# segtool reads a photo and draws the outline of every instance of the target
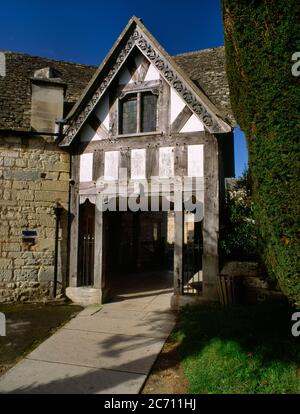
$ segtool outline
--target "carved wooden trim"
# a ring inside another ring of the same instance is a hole
[[[135,42],[132,34],[119,54],[116,59],[110,70],[106,76],[102,81],[99,86],[95,91],[90,99],[87,104],[78,116],[73,119],[67,128],[65,132],[65,136],[61,144],[62,146],[66,146],[70,144],[77,133],[87,118],[93,110],[98,103],[100,99],[109,86],[128,56],[131,51],[134,48]]]
[[[123,99],[127,94],[152,91],[151,92],[156,95],[159,95],[162,90],[162,83],[159,81],[152,81],[148,82],[143,82],[138,84],[130,85],[120,89],[120,92],[118,96],[119,99]]]
[[[156,89],[161,88],[161,84],[160,80],[152,80],[150,81],[142,81],[137,84],[133,84],[131,83],[124,85],[119,85],[119,86],[116,90],[116,95],[118,96],[122,93],[133,92],[142,91],[152,89]]]
[[[150,60],[168,83],[172,86],[185,102],[190,109],[197,115],[206,127],[208,131],[213,133],[222,132],[222,129],[218,122],[216,117],[205,108],[200,99],[195,93],[175,71],[159,51],[154,48],[139,27],[137,26],[123,48],[106,76],[95,91],[85,107],[78,116],[73,119],[65,131],[65,136],[61,144],[63,146],[69,145],[79,130],[115,77],[121,67],[134,47],[137,46],[142,53]]]

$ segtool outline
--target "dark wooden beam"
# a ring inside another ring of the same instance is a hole
[[[107,129],[95,114],[96,113],[92,112],[88,119],[88,123],[91,128],[96,132],[99,137],[104,139],[108,137],[108,131]]]
[[[182,177],[187,176],[187,162],[188,164],[187,155],[187,145],[176,145],[175,147],[174,162],[175,163],[174,167],[174,171],[175,175],[180,176]]]
[[[126,66],[132,78],[133,82],[138,83],[139,81],[139,75],[137,66],[134,58],[132,57],[128,59],[127,64]]]
[[[167,135],[169,135],[170,131],[170,87],[168,83],[162,78],[161,77],[162,87],[162,92],[160,95],[158,102],[158,111],[159,127],[161,131]]]
[[[204,131],[198,131],[200,132],[186,133],[173,133],[172,135],[160,134],[139,135],[134,137],[127,137],[123,138],[120,136],[113,142],[107,139],[93,141],[87,144],[83,142],[77,149],[78,152],[88,153],[98,149],[102,149],[106,151],[113,150],[120,150],[124,148],[128,148],[132,149],[139,148],[148,148],[158,146],[171,146],[182,145],[204,144],[209,138],[210,134]]]
[[[104,214],[102,210],[101,203],[101,196],[99,193],[96,197],[95,216],[95,234],[94,257],[94,287],[99,289],[103,292],[105,286],[104,269]],[[101,303],[102,301],[102,292],[100,297]]]
[[[151,148],[147,148],[146,153],[146,178],[149,179],[154,176],[158,176],[159,172],[159,159],[158,161],[159,156],[158,147],[155,147]]]
[[[203,232],[203,294],[207,299],[218,300],[217,285],[217,279],[219,271],[218,243],[219,223],[219,168],[218,145],[218,139],[213,135],[211,134],[204,146],[204,209]]]
[[[127,148],[120,150],[120,161],[119,168],[126,168],[127,170],[127,177],[130,177],[131,175],[131,157],[130,150]]]
[[[104,173],[104,154],[102,149],[99,149],[94,151],[93,162],[93,180],[96,181],[97,181],[98,178],[103,177]]]
[[[184,256],[183,258],[184,238],[184,216],[183,205],[182,207],[182,211],[175,211],[174,216],[175,221],[174,254],[174,295],[181,295],[183,292],[183,272],[184,268],[183,262]]]
[[[109,127],[108,136],[112,137],[116,137],[118,133],[118,100],[114,91],[112,89],[109,94]]]
[[[143,56],[143,60],[141,64],[139,75],[139,81],[142,82],[143,82],[145,78],[147,73],[150,66],[150,62],[144,57]]]
[[[187,107],[189,106],[185,106],[173,122],[171,126],[171,131],[174,132],[178,132],[181,130],[192,115],[194,113]]]

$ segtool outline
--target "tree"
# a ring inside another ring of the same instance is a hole
[[[270,275],[276,278],[281,289],[292,301],[300,303],[300,249],[299,240],[300,218],[299,204],[300,194],[300,158],[299,143],[300,125],[299,121],[300,95],[300,77],[292,74],[292,57],[296,51],[300,51],[300,3],[296,0],[223,0],[223,16],[225,35],[225,45],[227,72],[230,89],[232,107],[236,120],[246,135],[249,154],[249,162],[253,187],[254,216],[263,243],[262,258]]]

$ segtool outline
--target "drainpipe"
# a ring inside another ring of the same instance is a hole
[[[69,166],[70,164],[69,177],[69,187],[68,194],[67,227],[67,243],[66,272],[66,278],[63,288],[69,286],[69,277],[70,271],[69,267],[70,261],[70,241],[71,219],[71,188],[73,184],[72,179],[72,157],[70,153],[70,159]],[[64,136],[63,130],[66,123],[66,118],[60,118],[55,120],[56,126],[55,130],[56,132],[56,141],[58,146]],[[55,288],[55,294],[56,292],[56,286]],[[56,267],[57,270],[57,264]]]
[[[54,276],[53,291],[53,295],[54,299],[56,297],[57,285],[58,265],[58,247],[59,231],[61,216],[62,211],[63,207],[57,202],[56,207],[54,207],[54,213],[56,218],[55,237],[55,242],[54,263]]]

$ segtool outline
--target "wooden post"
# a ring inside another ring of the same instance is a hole
[[[175,221],[175,238],[174,243],[175,241],[174,250],[174,295],[181,295],[183,292],[183,259],[184,237],[184,212],[183,205],[181,211],[174,211]]]
[[[70,185],[70,212],[69,210],[71,224],[70,225],[70,253],[69,264],[70,268],[69,277],[69,287],[76,287],[78,284],[78,280],[77,276],[78,270],[78,240],[79,218],[79,166],[80,156],[74,153],[71,157],[71,177],[73,184]]]
[[[160,128],[162,132],[166,135],[169,135],[170,131],[170,87],[166,81],[161,77],[162,87],[162,94],[160,95],[159,104],[158,102],[159,118]]]
[[[104,173],[104,153],[102,149],[99,149],[94,151],[93,162],[93,181],[97,181],[100,177],[103,177]]]
[[[102,210],[102,198],[101,194],[97,194],[96,198],[95,213],[95,230],[94,261],[94,287],[101,290],[101,296],[100,301],[102,302],[103,291],[105,286],[104,269],[104,233],[105,235],[104,228],[104,214]]]
[[[219,168],[218,145],[217,139],[213,134],[208,134],[208,138],[204,147],[204,175],[205,179],[204,186],[204,209],[203,232],[203,296],[210,300],[218,300],[217,283],[217,279],[219,271],[218,243],[219,221]]]

